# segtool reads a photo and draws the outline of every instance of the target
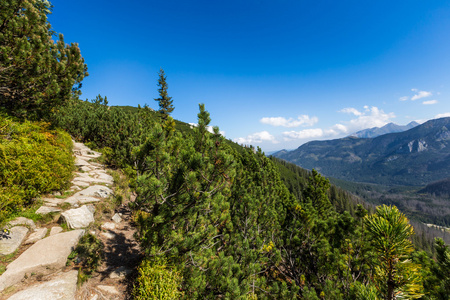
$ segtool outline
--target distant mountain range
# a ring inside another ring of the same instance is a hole
[[[345,138],[325,141],[315,141],[309,142],[292,151],[282,150],[273,154],[273,156],[289,161],[307,169],[316,169],[324,175],[350,181],[373,183],[388,185],[411,185],[420,186],[450,177],[450,117],[427,121],[406,131],[381,135],[374,138],[359,138],[351,136]]]
[[[351,136],[361,138],[374,138],[381,135],[392,133],[402,132],[410,129],[415,127],[419,125],[419,123],[413,121],[406,125],[398,125],[394,123],[389,123],[382,127],[374,127],[372,128],[359,131],[349,136]]]

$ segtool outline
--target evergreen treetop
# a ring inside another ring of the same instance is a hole
[[[174,109],[172,97],[169,97],[168,94],[167,89],[168,91],[168,85],[166,81],[167,78],[163,69],[161,68],[159,73],[159,77],[157,86],[160,88],[158,90],[159,94],[159,98],[155,98],[154,100],[159,102],[159,107],[160,107],[159,111],[161,114],[163,119],[166,119],[167,117]]]

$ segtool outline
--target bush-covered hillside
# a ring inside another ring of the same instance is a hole
[[[36,197],[42,194],[67,188],[71,178],[74,163],[72,155],[72,141],[69,135],[61,130],[50,130],[48,123],[40,122],[34,123],[27,121],[22,122],[16,121],[12,118],[1,115],[0,120],[0,226],[9,215],[19,212],[25,207],[33,202]]]

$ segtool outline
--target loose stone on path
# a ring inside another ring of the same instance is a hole
[[[66,222],[69,228],[71,228],[75,229],[88,227],[90,224],[94,222],[94,216],[92,211],[85,205],[81,207],[76,209],[71,209],[66,211],[61,214],[62,219]]]
[[[7,236],[0,239],[0,255],[7,255],[12,253],[17,250],[22,243],[26,236],[29,230],[27,227],[21,226],[16,226],[11,228],[8,235]]]
[[[26,240],[24,244],[30,244],[34,243],[43,238],[44,238],[48,230],[47,228],[39,228],[29,236],[27,240]]]

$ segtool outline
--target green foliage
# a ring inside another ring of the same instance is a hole
[[[87,69],[77,44],[66,45],[61,33],[57,42],[52,41],[54,34],[46,16],[51,12],[51,4],[45,0],[6,0],[0,2],[0,106],[7,110],[11,115],[36,119],[48,117],[54,109],[65,102],[71,97],[79,94],[78,90],[81,86],[81,82],[87,74]]]
[[[138,269],[139,274],[133,292],[134,299],[139,300],[155,299],[162,300],[166,300],[179,299],[183,294],[180,290],[181,287],[182,277],[179,271],[174,268],[169,268],[166,262],[162,260],[150,261],[152,260],[143,260],[143,261]]]
[[[88,233],[81,238],[77,246],[73,252],[69,255],[68,260],[68,264],[71,260],[80,266],[80,273],[84,274],[83,278],[87,279],[97,268],[100,264],[103,257],[103,250],[104,246],[102,242],[96,237],[92,234]]]
[[[42,194],[68,187],[72,174],[74,161],[72,155],[72,142],[70,137],[67,133],[57,130],[48,130],[48,123],[32,123],[28,121],[21,123],[14,121],[8,117],[0,116],[0,224],[7,215],[20,211],[27,205],[32,204],[32,199]]]
[[[159,112],[164,120],[165,119],[166,119],[169,114],[174,110],[172,97],[169,97],[168,94],[167,90],[168,90],[167,78],[163,69],[161,68],[159,73],[158,86],[159,98],[156,98],[153,100],[158,101],[160,109]]]
[[[413,247],[410,238],[413,234],[413,229],[405,215],[403,214],[395,207],[383,205],[377,208],[376,214],[364,217],[367,229],[370,234],[371,242],[378,257],[375,266],[374,282],[383,298],[390,300],[401,295],[406,296],[410,299],[420,298],[423,294],[422,279],[418,270],[420,267],[409,260],[409,254],[413,251]]]

